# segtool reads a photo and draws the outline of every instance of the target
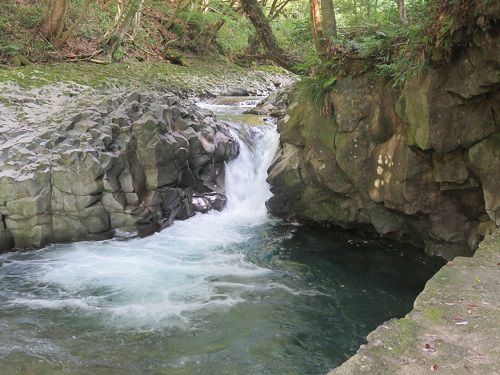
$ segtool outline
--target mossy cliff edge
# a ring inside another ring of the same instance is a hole
[[[482,239],[500,224],[500,52],[497,30],[478,33],[468,47],[461,50],[450,64],[425,72],[396,89],[384,79],[366,73],[338,79],[327,98],[328,108],[321,108],[305,93],[293,88],[288,99],[288,114],[279,121],[282,149],[269,171],[269,180],[274,197],[267,202],[271,213],[282,217],[348,228],[375,230],[379,234],[424,247],[428,253],[450,259],[458,255],[472,255]]]
[[[338,78],[332,91],[322,97],[323,105],[319,105],[310,94],[293,87],[280,112],[279,129],[282,147],[269,171],[269,181],[274,196],[266,203],[273,214],[286,218],[328,226],[332,225],[373,232],[426,248],[427,253],[451,259],[428,283],[416,300],[413,309],[406,317],[386,322],[368,336],[368,344],[362,346],[355,355],[328,375],[367,374],[374,375],[409,374],[491,374],[500,372],[499,313],[500,207],[500,54],[498,30],[474,35],[473,41],[456,55],[451,63],[428,71],[396,88],[382,78],[365,73]]]

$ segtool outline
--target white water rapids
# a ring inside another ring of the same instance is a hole
[[[76,309],[86,313],[102,315],[105,321],[123,328],[152,329],[168,325],[186,324],[192,311],[230,306],[242,301],[241,292],[254,287],[254,283],[245,283],[245,279],[256,277],[271,271],[251,263],[240,252],[226,249],[228,245],[246,241],[252,233],[252,228],[269,220],[264,202],[271,196],[266,182],[267,170],[278,147],[278,135],[273,125],[251,127],[242,125],[242,129],[232,131],[237,138],[239,132],[245,132],[244,138],[252,140],[250,145],[240,139],[240,155],[227,164],[225,182],[228,206],[221,212],[213,211],[206,214],[199,214],[185,221],[177,221],[170,227],[149,237],[125,241],[83,242],[67,245],[59,245],[40,250],[35,258],[22,261],[23,273],[35,284],[41,286],[35,292],[21,293],[9,303],[33,308]],[[216,110],[225,106],[205,105],[202,107]],[[50,284],[49,293],[44,293],[43,288]]]

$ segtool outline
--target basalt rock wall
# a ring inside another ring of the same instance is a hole
[[[181,99],[172,93],[148,92],[115,93],[92,105],[72,102],[71,97],[84,97],[85,87],[62,85],[59,89],[65,94],[54,94],[54,87],[37,98],[4,94],[7,105],[3,107],[0,140],[0,251],[15,248],[37,248],[52,243],[104,239],[116,236],[145,235],[169,225],[176,218],[187,218],[197,211],[223,207],[225,199],[219,179],[222,175],[225,162],[237,156],[239,147],[226,125],[216,120],[212,114],[199,109],[191,102]],[[70,98],[65,102],[59,102],[51,109],[49,96]],[[96,101],[90,96],[88,102]]]
[[[281,118],[278,124],[282,147],[269,171],[269,180],[274,197],[268,201],[269,210],[275,215],[296,220],[366,230],[374,230],[380,234],[425,247],[428,253],[448,258],[472,254],[484,236],[500,224],[500,48],[496,31],[476,35],[470,46],[458,53],[451,64],[434,69],[408,81],[398,90],[383,79],[367,73],[338,79],[335,88],[329,98],[331,115],[327,115],[306,95],[292,89],[288,99],[287,115]]]

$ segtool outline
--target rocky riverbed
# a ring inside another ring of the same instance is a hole
[[[41,247],[50,243],[146,235],[170,225],[174,220],[188,218],[196,212],[223,208],[226,200],[222,181],[225,163],[238,155],[240,147],[227,124],[195,105],[196,98],[220,95],[273,95],[250,113],[280,117],[281,148],[268,174],[274,196],[268,203],[271,212],[282,217],[329,226],[336,225],[380,234],[427,248],[427,253],[451,259],[457,255],[471,255],[485,236],[473,258],[456,258],[433,277],[407,317],[385,323],[368,336],[369,344],[331,374],[411,374],[439,371],[447,374],[498,373],[498,266],[500,246],[498,228],[498,79],[490,58],[499,51],[479,38],[477,44],[461,57],[458,64],[411,83],[400,93],[367,76],[338,81],[338,91],[333,94],[334,116],[326,118],[311,100],[276,89],[292,83],[292,78],[268,72],[236,70],[225,77],[215,73],[153,77],[136,74],[148,82],[106,80],[85,83],[86,72],[79,71],[74,82],[53,82],[50,75],[33,70],[1,72],[0,130],[0,250]],[[475,72],[470,80],[463,80],[459,73],[465,69]],[[478,73],[473,68],[479,64],[485,67]]]
[[[115,236],[146,235],[170,225],[175,219],[184,219],[199,211],[205,212],[213,208],[221,210],[225,203],[223,183],[224,163],[236,157],[239,146],[226,125],[210,113],[197,107],[194,102],[198,96],[266,94],[291,81],[289,77],[274,73],[248,70],[247,74],[228,73],[227,77],[215,77],[204,73],[194,74],[181,85],[173,78],[167,86],[158,78],[143,85],[141,90],[135,89],[133,73],[129,72],[121,85],[111,84],[94,87],[73,82],[62,82],[38,85],[48,82],[47,73],[32,68],[27,72],[10,71],[10,79],[3,83],[0,110],[0,251],[15,248],[39,248],[51,243],[106,239]],[[24,81],[18,82],[13,78],[32,76],[31,87]]]

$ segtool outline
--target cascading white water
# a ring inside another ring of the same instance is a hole
[[[278,135],[273,126],[268,125],[261,127],[249,127],[241,129],[241,131],[248,133],[252,142],[251,146],[240,139],[240,154],[238,158],[229,163],[226,173],[225,185],[228,202],[227,207],[222,215],[235,218],[239,224],[244,224],[240,220],[245,220],[247,224],[256,224],[265,219],[267,215],[267,211],[265,203],[271,196],[269,186],[266,181],[267,175],[267,170],[270,165],[277,150],[279,141]],[[237,131],[234,131],[234,136],[238,137]]]
[[[271,272],[247,261],[242,253],[227,249],[228,245],[244,241],[251,236],[251,228],[268,221],[265,202],[270,196],[269,187],[266,181],[266,171],[278,147],[278,134],[272,125],[258,127],[247,127],[240,130],[245,133],[240,142],[240,156],[227,164],[226,172],[227,208],[221,212],[215,211],[198,215],[185,221],[179,221],[163,231],[147,238],[124,241],[84,242],[68,245],[58,245],[39,251],[34,259],[24,260],[18,264],[24,269],[27,278],[42,289],[21,293],[8,303],[16,305],[54,309],[69,308],[92,314],[102,314],[105,322],[126,328],[148,329],[169,325],[178,325],[190,320],[190,314],[197,311],[234,305],[242,300],[241,293],[258,285],[253,282],[247,283],[243,280]],[[242,139],[250,139],[253,144],[246,144]],[[238,138],[238,131],[236,126],[232,131]],[[44,291],[46,285],[52,286]]]

